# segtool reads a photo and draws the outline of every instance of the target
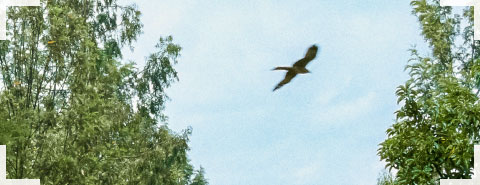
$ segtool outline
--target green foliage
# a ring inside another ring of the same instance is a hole
[[[377,178],[377,185],[394,185],[397,183],[395,183],[393,175],[390,173],[385,171],[381,171],[383,172],[379,175],[381,176]]]
[[[198,170],[193,180],[191,185],[208,185],[207,179],[204,177],[205,173],[203,168],[201,167],[200,166],[200,170]]]
[[[410,79],[403,85],[399,86],[396,92],[398,103],[403,106],[396,112],[396,122],[387,131],[388,138],[380,144],[378,155],[387,162],[387,167],[397,169],[396,181],[400,184],[439,184],[439,179],[456,178],[471,178],[473,165],[473,145],[479,143],[480,125],[480,107],[478,103],[478,90],[480,67],[477,48],[478,42],[473,41],[472,34],[473,16],[471,8],[467,8],[462,16],[458,15],[452,15],[452,7],[440,7],[438,1],[414,0],[411,4],[413,8],[413,13],[418,17],[422,30],[422,34],[432,50],[431,56],[422,57],[415,48],[411,50],[412,58],[406,68],[410,75]],[[463,22],[468,26],[462,26]]]
[[[165,102],[168,98],[164,90],[179,78],[173,66],[177,61],[181,48],[173,42],[172,37],[161,38],[156,47],[157,51],[149,56],[144,69],[138,70],[133,63],[122,63],[122,47],[131,47],[141,31],[140,13],[135,6],[118,6],[115,0],[47,0],[42,2],[42,7],[10,7],[8,11],[8,33],[9,41],[0,41],[0,105],[0,144],[7,145],[8,178],[19,179],[23,178],[40,179],[43,184],[206,184],[203,168],[195,172],[187,156],[190,127],[181,133],[174,133],[166,125],[166,116],[162,114]]]

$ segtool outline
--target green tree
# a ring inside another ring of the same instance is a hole
[[[476,49],[479,43],[473,40],[473,8],[469,7],[465,9],[461,15],[453,13],[451,7],[441,7],[438,0],[412,0],[411,4],[413,8],[413,12],[418,18],[424,39],[430,46],[431,54],[422,56],[415,48],[411,50],[412,57],[406,68],[411,78],[398,88],[396,94],[401,108],[395,112],[396,116],[396,121],[387,131],[388,138],[380,144],[378,155],[387,162],[387,167],[397,169],[396,181],[400,184],[439,184],[439,179],[456,178],[471,178],[473,165],[473,145],[479,143],[480,117],[480,108],[478,95],[480,84],[480,60],[478,60],[479,53]]]
[[[377,185],[395,185],[395,183],[394,178],[392,174],[384,170],[385,171],[382,171],[380,175],[377,179]]]
[[[135,5],[119,6],[115,0],[43,0],[40,7],[10,7],[8,11],[7,32],[9,40],[0,42],[0,69],[1,73],[0,108],[0,144],[7,145],[7,167],[8,178],[20,179],[25,178],[40,179],[43,184],[192,184],[199,178],[204,179],[202,169],[196,174],[187,157],[189,128],[181,133],[174,133],[166,125],[167,118],[162,112],[167,96],[164,90],[179,78],[173,66],[177,61],[181,48],[173,42],[172,37],[160,38],[156,47],[157,51],[149,56],[143,69],[137,69],[134,62],[122,62],[121,48],[131,47],[141,32],[140,14]]]
[[[205,172],[203,167],[200,167],[200,170],[197,171],[195,176],[193,180],[191,185],[208,185],[207,179],[206,179],[204,175],[205,175]]]

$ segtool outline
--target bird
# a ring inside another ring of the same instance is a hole
[[[287,72],[284,79],[280,82],[276,86],[273,90],[274,91],[280,88],[284,85],[288,83],[298,74],[303,74],[310,73],[310,71],[306,69],[306,65],[315,58],[317,54],[318,48],[316,45],[312,45],[308,50],[304,58],[301,59],[294,63],[292,67],[277,67],[271,70],[286,70]]]

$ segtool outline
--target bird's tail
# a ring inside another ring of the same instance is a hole
[[[291,67],[277,67],[271,70],[287,70],[287,71],[293,68]]]

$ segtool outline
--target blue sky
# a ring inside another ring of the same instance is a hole
[[[403,69],[410,56],[408,50],[413,44],[424,45],[416,18],[411,15],[410,1],[370,0],[357,1],[347,0],[261,1],[163,0],[135,2],[143,13],[142,20],[145,25],[144,33],[135,45],[134,53],[126,50],[125,60],[144,61],[144,57],[154,51],[154,45],[160,36],[172,35],[175,42],[183,47],[177,68],[180,80],[167,91],[172,100],[167,103],[165,112],[169,117],[169,127],[178,132],[188,126],[193,126],[189,155],[195,167],[204,166],[210,185],[329,185],[374,184],[384,165],[376,154],[379,143],[386,139],[385,131],[394,121],[394,112],[398,107],[394,93],[396,88],[408,78]],[[284,78],[285,72],[270,71],[274,66],[289,66],[302,57],[311,44],[318,44],[322,50],[308,67],[312,74],[298,76],[278,91],[272,92],[273,87]]]

